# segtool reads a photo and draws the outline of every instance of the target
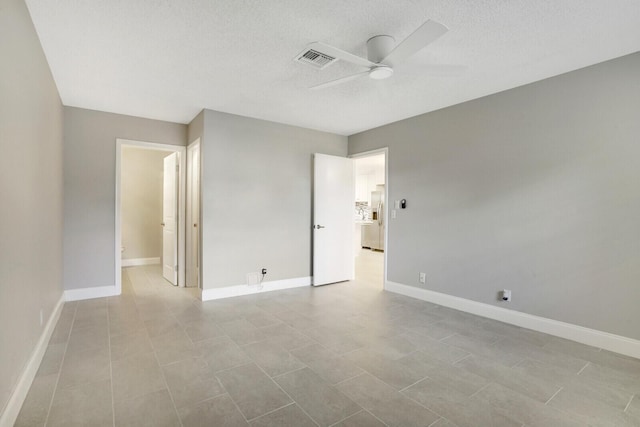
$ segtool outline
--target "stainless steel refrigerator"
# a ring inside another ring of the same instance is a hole
[[[385,226],[384,209],[384,191],[373,191],[371,194],[371,224],[362,226],[362,247],[383,251],[384,249],[384,230]]]

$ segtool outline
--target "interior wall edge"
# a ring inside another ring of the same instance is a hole
[[[122,291],[119,291],[115,285],[109,285],[105,286],[101,286],[73,289],[68,289],[64,291],[64,297],[65,301],[75,301],[114,296],[120,295]]]
[[[635,339],[602,331],[509,309],[454,296],[402,284],[391,281],[386,281],[385,290],[476,315],[555,336],[632,357],[640,359],[640,340]]]
[[[65,300],[64,293],[59,299],[47,322],[37,343],[20,376],[11,396],[0,417],[0,427],[8,427],[13,426],[17,418],[45,354],[48,344],[61,313]]]

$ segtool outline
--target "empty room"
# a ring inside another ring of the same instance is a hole
[[[336,1],[78,1],[2,0],[0,7],[0,197],[0,426],[421,426],[442,427],[527,426],[640,426],[640,3],[636,0]]]

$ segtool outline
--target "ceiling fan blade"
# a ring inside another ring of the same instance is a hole
[[[335,47],[325,44],[321,42],[315,42],[308,45],[308,49],[309,48],[317,51],[351,63],[365,67],[369,68],[375,66],[376,64],[366,59],[350,53]]]
[[[441,24],[432,20],[428,20],[394,48],[381,62],[393,66],[409,57],[437,39],[448,31],[448,28]]]
[[[347,82],[358,78],[363,76],[368,75],[369,71],[359,73],[355,74],[333,80],[317,85],[311,87],[308,89],[315,90],[322,89]]]

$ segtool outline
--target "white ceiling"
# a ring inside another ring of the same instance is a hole
[[[289,0],[266,1],[252,0],[26,0],[62,99],[65,105],[184,123],[189,123],[200,110],[205,108],[347,135],[577,69],[640,50],[640,1],[636,0]],[[309,43],[318,40],[366,57],[366,39],[384,33],[401,41],[428,18],[445,24],[451,31],[396,69],[393,77],[379,82],[364,78],[320,91],[309,91],[307,87],[364,69],[341,61],[319,71],[291,60]],[[428,74],[428,64],[466,65],[466,71],[455,75]]]

